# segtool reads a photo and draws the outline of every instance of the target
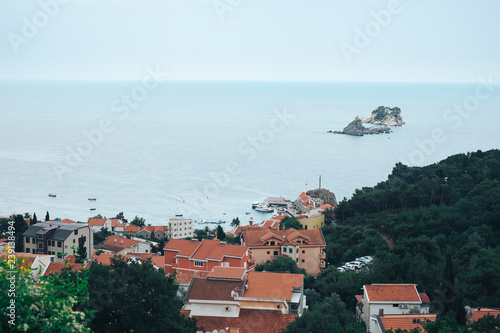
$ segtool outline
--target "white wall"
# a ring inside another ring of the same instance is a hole
[[[239,305],[233,302],[229,301],[226,303],[217,304],[203,303],[198,303],[193,300],[189,300],[190,304],[184,308],[188,309],[186,310],[191,310],[191,316],[206,316],[227,317],[231,317],[235,318],[239,316]],[[225,307],[229,307],[230,309],[228,312]]]

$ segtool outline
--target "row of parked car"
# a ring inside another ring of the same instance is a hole
[[[355,259],[357,260],[345,263],[343,266],[337,268],[338,270],[342,272],[353,271],[353,270],[362,268],[362,267],[367,265],[373,260],[373,256],[363,256]]]

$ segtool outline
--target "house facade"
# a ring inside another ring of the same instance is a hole
[[[201,317],[238,318],[242,310],[263,310],[271,312],[278,312],[283,315],[301,315],[306,305],[306,299],[303,294],[304,288],[304,276],[300,274],[261,272],[252,271],[247,273],[241,268],[217,267],[204,278],[194,277],[191,282],[186,295],[184,309],[190,311],[190,316]]]
[[[168,236],[168,226],[145,226],[140,228],[140,230],[136,232],[136,237],[142,237],[140,238],[150,239],[154,238],[159,239],[163,239]]]
[[[321,230],[298,230],[292,229],[284,230],[262,229],[255,229],[251,228],[242,232],[241,237],[241,244],[249,247],[253,254],[256,264],[262,263],[268,260],[274,260],[276,257],[285,255],[291,258],[297,263],[298,267],[305,269],[308,274],[317,276],[326,265],[325,261],[326,255],[324,251],[326,244]]]
[[[418,292],[416,284],[372,284],[363,286],[363,294],[355,296],[358,300],[356,308],[357,316],[358,320],[364,321],[369,332],[375,332],[378,325],[378,316],[395,315],[402,315],[409,314],[410,310],[417,311],[422,314],[428,313],[430,307],[422,306],[423,302]]]
[[[37,254],[44,254],[56,256],[56,261],[61,261],[69,255],[73,255],[77,254],[77,249],[79,245],[79,238],[83,237],[86,250],[86,259],[92,259],[93,253],[93,232],[91,228],[84,224],[77,223],[73,224],[57,222],[39,222],[28,228],[23,234],[24,249],[26,253]]]
[[[168,229],[168,234],[169,238],[174,239],[183,239],[189,237],[191,238],[194,237],[193,219],[177,219],[173,218],[169,220]]]
[[[244,246],[228,245],[218,240],[214,240],[204,239],[200,242],[196,240],[189,240],[171,239],[165,246],[164,250],[165,264],[165,274],[201,271],[210,272],[215,266],[234,267],[244,267],[247,271],[254,268],[254,261],[251,253],[248,247]]]

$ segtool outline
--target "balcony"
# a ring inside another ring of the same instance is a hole
[[[324,260],[321,260],[320,263],[320,265],[319,265],[321,269],[324,269],[326,266],[326,264]]]
[[[326,255],[323,251],[321,252],[319,257],[321,258],[319,259],[326,259]]]

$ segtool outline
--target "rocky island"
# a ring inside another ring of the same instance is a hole
[[[358,116],[341,131],[328,131],[329,133],[353,135],[358,136],[386,133],[392,132],[389,126],[402,126],[406,124],[402,120],[400,108],[396,107],[392,108],[381,106],[374,110],[370,116],[361,118]],[[363,126],[363,123],[368,123],[378,125],[382,125],[382,127],[367,127]]]
[[[401,126],[405,125],[401,116],[401,109],[397,107],[392,108],[381,106],[379,106],[376,110],[372,111],[371,115],[367,117],[362,117],[361,120],[363,123],[367,123],[380,125],[393,126]]]

